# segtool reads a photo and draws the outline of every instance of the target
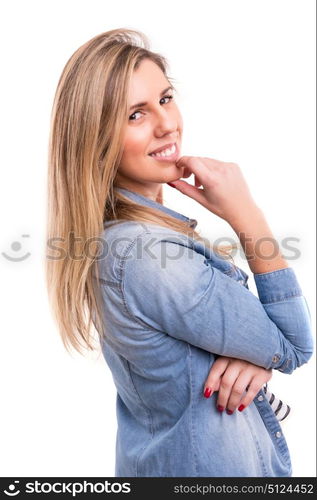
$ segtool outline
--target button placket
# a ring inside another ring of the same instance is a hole
[[[284,458],[290,465],[290,458],[288,448],[283,434],[281,431],[280,426],[278,422],[273,421],[274,417],[271,413],[272,409],[267,399],[264,394],[262,389],[260,394],[254,399],[255,404],[268,430],[271,434],[275,444]]]

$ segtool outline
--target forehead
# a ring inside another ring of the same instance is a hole
[[[170,84],[164,74],[157,64],[150,60],[146,59],[141,62],[139,67],[133,72],[130,82],[128,93],[128,98],[131,105],[135,102],[133,101],[144,100],[151,97],[151,96],[156,97],[163,89]]]

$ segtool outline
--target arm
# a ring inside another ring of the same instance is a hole
[[[161,332],[215,354],[242,359],[267,369],[275,368],[286,373],[290,373],[309,360],[313,352],[313,342],[308,308],[292,267],[254,276],[259,298],[228,276],[205,262],[205,257],[194,250],[185,236],[181,239],[169,234],[154,237],[157,233],[149,233],[142,236],[142,258],[140,258],[140,244],[129,245],[129,253],[123,261],[122,284],[122,291],[129,314],[145,327]]]
[[[282,257],[278,244],[273,235],[263,213],[259,207],[254,205],[247,208],[247,213],[242,209],[236,215],[230,219],[230,225],[238,236],[250,268],[254,274],[261,274],[287,268],[289,263]]]

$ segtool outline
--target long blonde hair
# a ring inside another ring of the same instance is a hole
[[[59,79],[52,107],[48,157],[47,249],[58,251],[56,256],[46,255],[46,280],[50,305],[66,350],[72,347],[82,354],[82,348],[94,350],[92,331],[93,326],[100,339],[105,335],[101,309],[101,295],[98,285],[99,270],[97,265],[98,245],[95,240],[103,233],[105,221],[129,220],[149,222],[170,228],[203,241],[210,246],[208,241],[184,222],[155,209],[135,203],[114,188],[114,182],[123,151],[123,132],[128,113],[127,95],[129,83],[133,72],[146,57],[157,64],[173,87],[172,78],[167,76],[168,62],[163,56],[149,50],[149,43],[145,35],[138,31],[122,28],[99,34],[78,48],[67,62]],[[232,246],[213,249],[224,255],[231,257],[227,252]],[[89,241],[89,253],[85,250]]]

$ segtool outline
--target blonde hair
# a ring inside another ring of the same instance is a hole
[[[185,222],[153,208],[137,204],[115,189],[114,182],[123,151],[123,132],[128,113],[127,93],[131,76],[145,57],[157,64],[173,87],[171,78],[167,76],[168,62],[163,56],[149,50],[149,43],[144,34],[138,31],[123,28],[107,31],[96,36],[77,49],[67,62],[59,79],[52,107],[48,156],[48,167],[47,248],[57,250],[54,244],[58,241],[58,257],[46,255],[46,280],[50,305],[66,350],[72,347],[82,354],[82,348],[94,350],[92,328],[96,330],[100,340],[105,334],[102,318],[101,293],[98,287],[99,270],[97,265],[98,245],[90,244],[104,232],[104,222],[124,220],[151,222],[177,231],[203,241],[209,247],[209,242]],[[222,255],[230,256],[227,252],[232,246],[214,248]],[[76,241],[75,259],[71,255]],[[84,248],[90,242],[88,255]]]

